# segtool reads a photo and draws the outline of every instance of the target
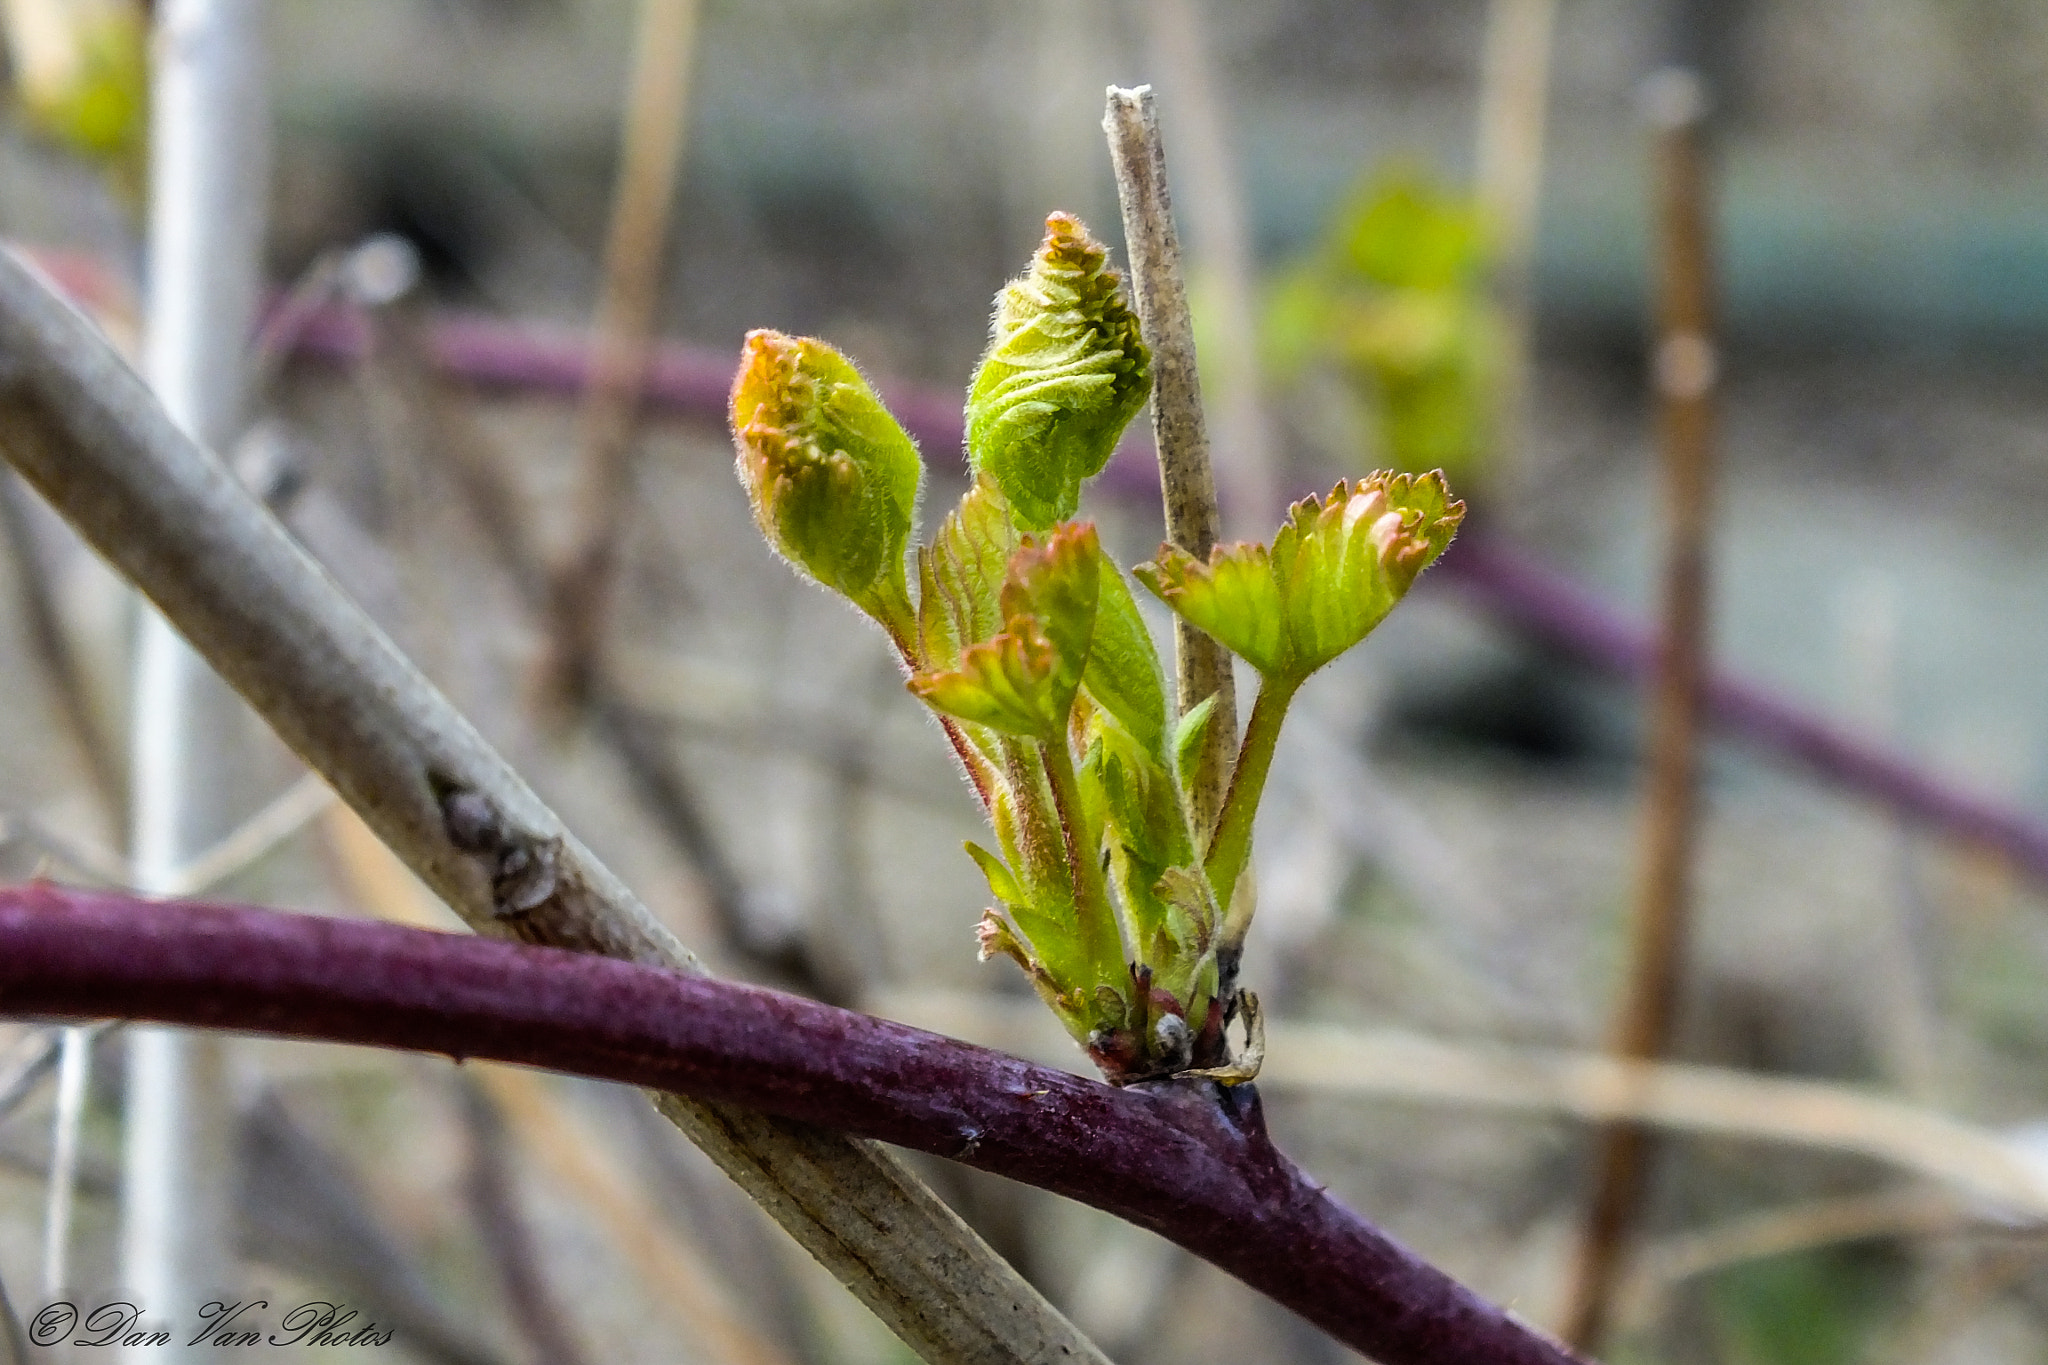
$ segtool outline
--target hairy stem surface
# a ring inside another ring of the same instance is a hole
[[[1232,951],[1241,945],[1249,916],[1233,913],[1233,894],[1249,861],[1255,820],[1286,711],[1300,682],[1267,680],[1261,685],[1250,716],[1216,828],[1205,855],[1205,868],[1220,908],[1225,911],[1223,950]]]
[[[1088,841],[1080,790],[1072,758],[1063,735],[1041,745],[1045,769],[1064,836],[1082,935],[1087,943],[1091,960],[1099,965],[1125,964],[1125,948],[1116,913],[1110,901],[1099,848]],[[1120,974],[1109,983],[1120,988],[1124,985]]]

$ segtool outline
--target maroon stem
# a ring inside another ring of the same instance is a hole
[[[1076,1199],[1156,1232],[1221,1267],[1386,1365],[1565,1365],[1579,1358],[1485,1302],[1338,1203],[1269,1143],[1252,1086],[1226,1090],[1205,1082],[1121,1090],[934,1034],[775,992],[588,955],[369,922],[206,904],[161,904],[40,884],[0,890],[0,1014],[124,1018],[495,1059],[732,1103],[953,1159]]]

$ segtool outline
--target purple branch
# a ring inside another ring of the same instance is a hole
[[[1943,781],[1903,755],[1867,741],[1760,686],[1723,672],[1709,675],[1704,698],[1708,719],[1720,728],[1806,766],[1817,775],[1888,806],[1900,814],[1976,844],[1996,849],[2036,880],[2048,881],[2048,823]],[[1636,683],[1648,679],[1658,647],[1651,634],[1615,613],[1571,579],[1498,542],[1467,535],[1442,559],[1442,571],[1491,612],[1528,636],[1598,670]]]
[[[0,890],[0,1014],[137,1019],[509,1061],[726,1102],[957,1160],[1087,1203],[1154,1231],[1226,1270],[1386,1365],[1564,1365],[1578,1358],[1485,1302],[1342,1206],[1270,1144],[1252,1087],[1223,1092],[1208,1083],[1122,1090],[919,1030],[771,991],[576,953],[366,922],[207,904],[161,904],[40,884]]]

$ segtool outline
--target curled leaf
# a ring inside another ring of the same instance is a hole
[[[1180,716],[1175,725],[1173,736],[1175,769],[1184,787],[1192,785],[1194,773],[1199,761],[1208,724],[1216,709],[1217,695],[1212,693]]]
[[[969,855],[983,873],[992,893],[999,900],[1008,905],[1025,903],[1027,897],[1023,888],[1009,868],[997,855],[968,840],[964,846]]]
[[[1070,522],[1042,541],[1026,538],[1012,554],[998,599],[1005,625],[1001,632],[960,652],[957,668],[916,673],[908,685],[915,694],[943,713],[1008,734],[1048,742],[1062,735],[1073,709],[1093,646],[1104,560],[1093,526]],[[985,584],[976,584],[973,591],[985,593]]]
[[[1354,486],[1340,480],[1327,499],[1312,497],[1295,504],[1270,549],[1253,544],[1218,545],[1205,564],[1172,545],[1133,572],[1178,614],[1244,658],[1268,679],[1297,683],[1363,639],[1393,608],[1420,573],[1448,544],[1462,518],[1465,506],[1449,499],[1441,474],[1397,475],[1382,472]]]
[[[1094,635],[1082,682],[1095,704],[1115,718],[1148,753],[1164,758],[1167,735],[1166,678],[1155,645],[1122,572],[1106,556],[1102,556]]]
[[[1052,697],[1063,722],[1072,705],[1094,647],[1104,562],[1095,528],[1087,523],[1066,523],[1041,540],[1027,538],[1013,554],[1000,599],[1008,629],[1025,619],[1035,620],[1054,646],[1056,657]]]
[[[762,532],[772,547],[811,578],[849,598],[901,639],[909,639],[913,629],[904,562],[923,473],[914,444],[851,363],[825,342],[758,329],[748,335],[731,402],[737,469]]]
[[[927,671],[956,667],[961,647],[997,634],[1004,626],[1000,595],[1009,573],[1009,563],[1020,542],[1000,493],[986,480],[978,480],[947,517],[930,545],[917,551],[919,586],[919,655]]]
[[[1000,487],[1019,526],[1042,529],[1074,515],[1082,482],[1102,470],[1126,426],[1141,407],[1151,387],[1150,358],[1116,272],[1106,267],[1107,252],[1074,216],[1058,212],[1047,219],[1046,235],[1028,273],[998,294],[991,343],[971,384],[966,412],[968,454],[973,467]]]
[[[1011,735],[1042,740],[1059,735],[1065,725],[1067,709],[1058,699],[1059,655],[1034,618],[1025,617],[992,638],[963,650],[958,669],[914,675],[907,684],[914,694],[940,712]]]

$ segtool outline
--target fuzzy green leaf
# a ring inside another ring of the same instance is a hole
[[[1000,857],[969,840],[964,845],[965,850],[983,873],[993,895],[1007,906],[1026,902],[1026,894],[1021,884]]]
[[[1125,427],[1142,405],[1150,389],[1150,359],[1115,272],[1106,267],[1107,252],[1071,214],[1049,216],[1046,237],[1027,274],[998,295],[991,342],[971,384],[966,412],[968,454],[975,470],[998,484],[1018,524],[1027,529],[1046,528],[1075,514],[1081,483],[1103,469]]]
[[[1156,876],[1157,870],[1192,856],[1192,841],[1174,772],[1117,724],[1098,720],[1093,727],[1087,759],[1081,770],[1086,785],[1100,792],[1103,815],[1113,837]]]
[[[1247,543],[1216,547],[1207,564],[1168,544],[1154,561],[1133,570],[1174,611],[1248,661],[1266,678],[1295,684],[1357,643],[1390,612],[1423,568],[1445,549],[1464,513],[1463,504],[1450,501],[1440,474],[1416,476],[1380,473],[1354,487],[1340,481],[1326,500],[1312,497],[1294,505],[1271,548]]]
[[[1007,629],[1014,630],[1022,620],[1034,620],[1055,648],[1051,703],[1064,724],[1094,647],[1104,560],[1094,526],[1084,523],[1065,523],[1042,541],[1028,538],[1013,554],[1000,598]]]

